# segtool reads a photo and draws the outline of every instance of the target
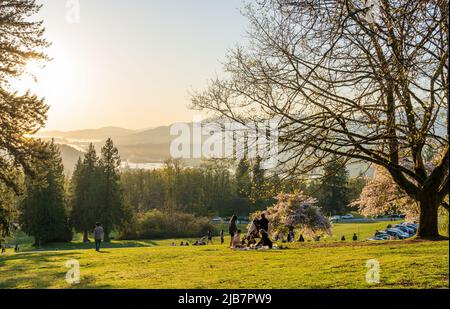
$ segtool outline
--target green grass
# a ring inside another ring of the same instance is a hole
[[[132,241],[113,241],[99,254],[92,249],[93,244],[83,244],[78,240],[69,244],[57,244],[49,245],[42,249],[50,251],[31,251],[14,254],[10,248],[5,255],[0,256],[0,288],[189,288],[342,288],[449,288],[449,241],[432,242],[415,240],[383,242],[357,241],[336,242],[345,234],[348,240],[355,232],[360,234],[360,240],[373,235],[374,229],[384,229],[389,222],[380,223],[334,224],[334,235],[319,242],[308,241],[303,243],[288,244],[289,249],[266,251],[234,251],[227,248],[228,238],[223,246],[218,244],[199,247],[173,247],[169,245],[173,242],[179,245],[180,239]],[[66,283],[65,276],[68,269],[64,266],[69,259],[76,259],[80,262],[81,278],[80,284],[71,286]],[[366,282],[366,262],[372,258],[380,262],[380,284],[370,284]]]
[[[385,243],[360,242],[356,243],[316,243],[294,244],[291,249],[267,251],[234,251],[219,245],[199,247],[177,247],[163,246],[105,249],[101,254],[91,250],[56,251],[9,254],[0,257],[0,288],[71,288],[65,281],[65,262],[70,259],[76,259],[80,262],[81,282],[74,288],[255,288],[448,288],[449,259],[448,254],[449,247],[447,241],[431,242],[411,241],[397,242]],[[365,282],[366,262],[370,259],[377,259],[381,266],[380,284],[369,284]]]

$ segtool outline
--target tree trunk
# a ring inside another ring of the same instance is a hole
[[[418,235],[420,238],[431,239],[436,239],[440,237],[438,229],[438,209],[439,205],[436,201],[435,194],[427,194],[419,200],[420,212]]]
[[[85,243],[89,242],[88,232],[86,229],[83,233],[83,242]]]

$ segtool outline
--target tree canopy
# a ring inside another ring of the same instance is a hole
[[[349,160],[361,160],[382,166],[387,169],[400,188],[420,205],[419,236],[433,238],[438,236],[437,209],[448,194],[449,147],[448,138],[448,79],[449,51],[448,2],[443,0],[429,1],[379,1],[377,9],[362,0],[314,1],[298,0],[267,0],[249,4],[245,12],[250,23],[248,44],[230,51],[224,66],[225,77],[211,80],[206,90],[194,94],[192,98],[193,109],[207,110],[242,123],[266,121],[275,117],[279,118],[280,165],[292,173],[308,173],[321,166],[333,155]],[[428,172],[424,163],[424,150],[428,147],[442,149],[444,154],[434,168]]]

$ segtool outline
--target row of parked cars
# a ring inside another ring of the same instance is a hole
[[[415,223],[409,223],[405,222],[405,223],[398,224],[392,227],[389,227],[382,231],[377,231],[374,236],[374,237],[367,239],[370,240],[381,240],[402,239],[406,239],[412,237],[416,235],[418,229],[418,225]]]

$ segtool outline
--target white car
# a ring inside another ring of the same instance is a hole
[[[346,215],[342,216],[341,215],[341,219],[352,219],[355,217],[353,215],[349,214]]]

